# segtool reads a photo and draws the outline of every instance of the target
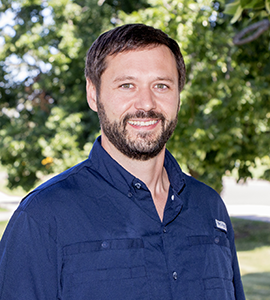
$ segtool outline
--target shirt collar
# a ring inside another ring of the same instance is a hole
[[[105,180],[114,186],[125,194],[129,192],[134,183],[140,181],[140,180],[135,177],[131,174],[113,159],[105,150],[101,145],[101,135],[95,141],[89,156],[91,167],[95,169]],[[185,185],[185,181],[184,176],[180,167],[175,159],[166,148],[164,166],[167,172],[171,186],[176,193],[180,194]]]
[[[101,136],[99,136],[94,143],[91,151],[89,157],[91,164],[91,168],[95,169],[104,179],[119,190],[127,194],[129,191],[133,181],[135,177],[126,170],[111,157],[101,145]]]
[[[174,191],[178,194],[182,191],[185,186],[185,180],[184,175],[179,165],[175,159],[170,152],[166,149],[165,154],[164,166],[167,172],[170,183]]]

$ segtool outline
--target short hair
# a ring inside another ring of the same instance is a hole
[[[86,59],[85,70],[85,77],[91,80],[91,81],[96,88],[98,93],[99,93],[101,81],[101,76],[106,69],[106,57],[110,55],[115,55],[122,52],[164,45],[168,47],[175,57],[178,74],[178,81],[179,91],[181,92],[184,86],[186,73],[184,60],[177,42],[171,38],[161,30],[142,24],[127,24],[113,29],[102,34],[97,38],[88,51]]]

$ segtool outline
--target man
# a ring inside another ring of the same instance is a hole
[[[215,191],[183,173],[174,158],[164,147],[176,126],[179,107],[179,94],[183,87],[185,78],[185,69],[183,59],[177,43],[159,30],[140,24],[129,24],[106,32],[97,39],[88,52],[85,71],[87,83],[87,99],[90,107],[98,113],[101,127],[101,136],[96,141],[88,159],[37,188],[24,199],[10,221],[2,240],[0,268],[0,299],[27,299],[122,300],[220,299],[224,300],[245,299],[242,286],[234,243],[233,230],[223,202]]]

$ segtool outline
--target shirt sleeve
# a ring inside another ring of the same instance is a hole
[[[233,281],[234,280],[235,295],[235,299],[238,300],[244,300],[246,299],[244,293],[244,291],[242,283],[240,271],[237,256],[235,246],[235,244],[233,244],[233,253],[232,251],[233,257],[232,265],[233,269],[234,275]]]
[[[56,243],[48,233],[32,218],[23,211],[16,211],[9,223],[3,236],[0,246],[0,299],[5,300],[49,300],[58,299],[57,290],[58,281],[57,278],[57,248]]]
[[[235,292],[235,299],[238,300],[246,300],[243,287],[241,277],[238,259],[237,257],[237,253],[235,245],[234,232],[233,227],[228,214],[227,213],[228,227],[230,234],[230,240],[232,259],[233,279],[234,288]]]

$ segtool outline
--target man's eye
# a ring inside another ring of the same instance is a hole
[[[129,89],[133,87],[133,84],[127,83],[123,84],[120,86],[120,87],[124,89]]]
[[[157,84],[154,86],[158,89],[166,89],[169,87],[165,84]]]

